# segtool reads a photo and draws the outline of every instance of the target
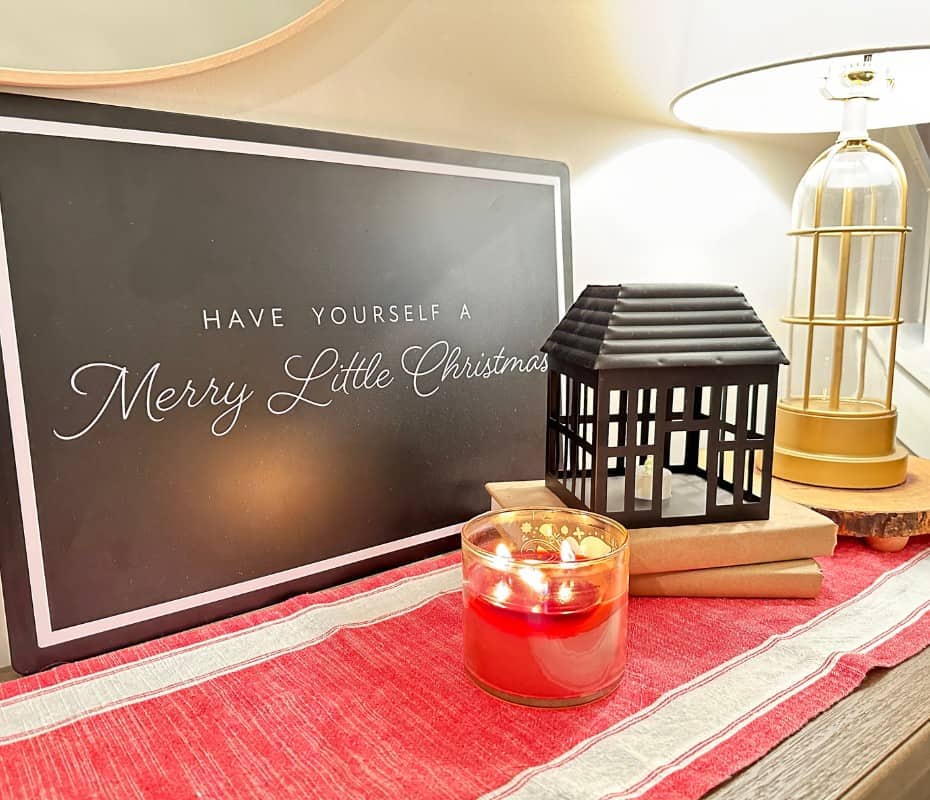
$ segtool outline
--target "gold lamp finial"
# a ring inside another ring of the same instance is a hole
[[[856,61],[835,60],[830,66],[828,73],[825,77],[821,92],[827,99],[844,101],[856,98],[862,98],[868,100],[879,100],[894,88],[894,80],[887,70],[875,66],[872,61],[872,55],[868,54]]]

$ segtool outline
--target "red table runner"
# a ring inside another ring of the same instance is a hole
[[[464,675],[461,656],[460,566],[457,554],[411,565],[351,585],[293,599],[270,608],[0,686],[0,797],[5,798],[367,798],[695,798],[754,760],[855,687],[871,667],[897,664],[930,642],[930,547],[923,537],[898,554],[878,554],[856,542],[842,541],[833,559],[823,559],[825,590],[817,601],[633,598],[630,608],[630,661],[622,684],[612,696],[586,707],[554,711],[514,707],[482,693]]]

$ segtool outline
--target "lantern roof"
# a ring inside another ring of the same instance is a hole
[[[698,284],[624,284],[589,286],[583,291],[541,349],[554,359],[594,370],[606,370],[626,368],[699,367],[788,364],[787,358],[738,287],[730,285]]]

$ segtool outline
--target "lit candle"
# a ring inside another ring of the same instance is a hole
[[[626,661],[628,562],[627,533],[618,523],[589,513],[566,509],[513,509],[484,515],[468,523],[463,530],[464,651],[466,668],[475,681],[494,695],[519,703],[549,706],[571,705],[595,700],[612,690],[621,678]]]
[[[648,456],[643,464],[636,466],[635,479],[635,499],[652,501],[654,465],[652,456]],[[672,495],[672,472],[668,469],[663,467],[661,480],[662,494],[662,502],[670,499]]]

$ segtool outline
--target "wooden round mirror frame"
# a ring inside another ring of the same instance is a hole
[[[32,70],[0,67],[0,85],[54,88],[95,87],[134,84],[185,76],[208,70],[234,62],[268,49],[305,29],[343,2],[343,0],[322,0],[310,10],[287,24],[253,40],[223,51],[180,62],[156,66],[121,70],[91,71],[72,71]]]

